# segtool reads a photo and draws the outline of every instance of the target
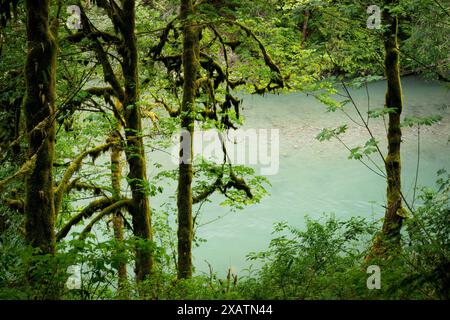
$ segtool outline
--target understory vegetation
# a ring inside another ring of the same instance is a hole
[[[157,270],[151,278],[140,284],[148,299],[381,299],[449,299],[450,277],[450,217],[449,208],[450,175],[442,170],[436,188],[423,188],[419,198],[421,204],[407,220],[400,250],[387,259],[369,261],[373,265],[379,265],[382,272],[382,285],[380,290],[367,290],[367,270],[369,264],[366,259],[371,247],[371,240],[380,228],[379,221],[360,218],[340,220],[325,214],[318,220],[308,218],[305,229],[293,228],[283,221],[274,225],[273,236],[267,251],[248,254],[248,260],[258,260],[260,267],[246,270],[239,275],[231,273],[217,275],[212,268],[210,274],[199,275],[187,280],[177,281],[176,266],[167,247],[155,246],[152,250],[159,266],[169,266]],[[63,299],[108,299],[139,298],[138,292],[132,280],[118,294],[115,279],[119,262],[130,263],[133,258],[130,253],[138,241],[131,238],[120,242],[113,240],[99,242],[93,235],[83,240],[73,239],[62,244],[56,256],[39,256],[37,263],[30,263],[35,258],[32,247],[26,245],[23,235],[16,232],[21,223],[15,215],[5,213],[1,216],[10,226],[1,236],[0,299],[23,299],[45,295],[41,288],[32,288],[26,285],[28,276],[41,277],[44,283],[58,289]],[[81,277],[72,280],[70,272],[73,265],[78,265]],[[167,233],[162,232],[157,235],[162,243],[171,243]],[[71,289],[71,280],[80,283],[80,288]]]

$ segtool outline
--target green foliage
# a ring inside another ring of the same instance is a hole
[[[192,300],[217,300],[240,299],[246,298],[238,291],[238,281],[237,277],[229,273],[225,279],[218,278],[216,274],[213,273],[209,275],[195,276],[190,279],[185,279],[177,281],[175,274],[169,274],[159,275],[152,279],[147,280],[142,286],[145,288],[151,288],[151,293],[147,298],[175,300],[185,299]]]
[[[404,240],[405,246],[405,254],[408,258],[408,276],[399,284],[408,288],[412,288],[425,291],[430,297],[435,296],[441,299],[450,299],[450,183],[450,175],[444,170],[440,170],[437,182],[437,191],[430,188],[423,188],[419,200],[423,203],[414,213],[413,217],[407,221],[406,226],[407,235]]]
[[[256,279],[250,280],[243,286],[249,285],[248,291],[254,292],[251,298],[258,299],[311,299],[348,298],[355,297],[360,292],[364,290],[365,282],[365,274],[359,271],[365,252],[364,247],[361,247],[361,241],[367,238],[374,230],[374,225],[361,218],[355,218],[345,221],[340,221],[328,216],[324,221],[306,220],[306,230],[297,229],[284,223],[276,224],[274,230],[276,237],[272,239],[268,250],[257,254],[253,253],[248,256],[251,260],[261,259],[264,263]]]
[[[415,23],[403,23],[402,32],[402,36],[404,40],[402,52],[404,52],[401,62],[405,69],[417,70],[417,72],[427,77],[437,79],[439,74],[444,75],[448,74],[449,66],[448,53],[450,48],[450,44],[447,36],[450,30],[449,18],[448,14],[449,10],[449,6],[443,1],[439,1],[444,7],[444,10],[437,5],[438,1],[431,0],[427,0],[417,1],[412,0],[401,2],[408,15],[409,20]]]
[[[393,108],[386,107],[382,108],[375,108],[368,111],[368,117],[371,118],[376,118],[383,117],[387,114],[394,113],[396,112],[396,108]]]
[[[334,112],[338,110],[343,108],[344,106],[350,102],[350,100],[338,101],[334,99],[328,94],[319,94],[315,96],[321,103],[323,103],[327,108],[327,112]]]
[[[0,299],[26,299],[28,294],[31,289],[26,285],[26,273],[32,253],[32,248],[26,246],[25,241],[22,234],[16,230],[23,230],[23,218],[16,214],[2,207],[0,214],[0,219],[2,227],[7,226],[0,234]]]
[[[114,299],[117,293],[116,270],[119,262],[131,263],[133,259],[132,253],[136,246],[150,246],[161,268],[156,269],[155,274],[140,285],[147,293],[146,298],[157,299],[382,299],[449,299],[449,294],[450,220],[449,202],[450,196],[450,174],[440,169],[437,189],[423,188],[420,197],[420,205],[405,221],[406,225],[401,254],[381,260],[374,260],[369,263],[381,266],[382,278],[382,290],[368,290],[366,286],[367,275],[365,258],[370,248],[370,241],[380,227],[379,222],[356,217],[343,221],[326,215],[320,220],[306,219],[305,230],[293,227],[284,222],[274,225],[274,237],[266,251],[248,254],[248,258],[262,266],[255,270],[250,269],[248,275],[239,277],[229,272],[223,279],[211,270],[210,275],[198,275],[188,280],[176,281],[175,266],[166,268],[173,263],[172,254],[165,249],[173,245],[173,230],[168,229],[170,215],[158,213],[155,225],[157,245],[132,238],[125,241],[108,240],[99,242],[93,235],[79,241],[74,233],[74,239],[60,244],[57,256],[33,256],[33,252],[15,231],[22,223],[16,214],[9,218],[10,231],[2,233],[0,249],[0,297],[5,298],[25,299],[30,297],[44,298],[49,289],[58,290],[61,297],[67,299]],[[63,286],[69,275],[66,268],[72,265],[80,266],[80,289],[68,289]],[[26,277],[30,275],[30,269],[33,276],[40,279],[45,286],[34,288],[27,287]],[[139,298],[133,280],[129,279],[130,298]],[[29,267],[33,260],[34,270]]]
[[[403,120],[402,126],[412,127],[415,126],[430,126],[442,120],[442,116],[440,115],[431,115],[433,116],[423,117],[419,117],[411,116],[405,117],[404,122]]]
[[[370,138],[365,144],[364,146],[358,146],[354,148],[350,149],[350,154],[348,158],[351,159],[359,160],[363,158],[363,156],[367,156],[374,153],[378,151],[377,147],[379,142],[374,139],[375,138]]]
[[[315,137],[318,141],[322,142],[324,141],[328,141],[332,138],[336,137],[346,132],[348,128],[348,126],[346,125],[342,125],[337,128],[333,129],[329,129],[325,128]]]
[[[49,299],[62,296],[64,291],[64,284],[67,278],[66,269],[70,262],[71,257],[64,254],[52,255],[43,255],[37,250],[28,245],[24,239],[23,224],[23,217],[14,212],[6,210],[0,213],[0,220],[5,219],[6,227],[0,234],[0,299]],[[33,280],[33,286],[30,285],[30,280]]]

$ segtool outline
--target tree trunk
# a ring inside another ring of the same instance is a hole
[[[190,278],[192,275],[192,244],[193,232],[192,209],[192,161],[193,157],[192,153],[194,128],[194,107],[196,90],[195,86],[199,64],[199,28],[192,25],[192,21],[188,19],[194,12],[192,0],[181,0],[181,18],[184,24],[183,29],[183,72],[184,76],[183,93],[183,97],[181,109],[181,128],[182,132],[180,152],[179,177],[177,197],[178,217],[178,279]]]
[[[114,201],[118,201],[121,197],[121,188],[122,168],[121,164],[122,150],[120,143],[112,146],[111,155],[111,167],[112,181],[111,179],[113,195]],[[126,290],[128,286],[127,283],[127,275],[126,262],[119,261],[117,268],[118,276],[118,296],[122,298],[127,298],[128,296]],[[122,242],[124,238],[123,226],[124,226],[122,215],[120,210],[118,210],[113,214],[113,218],[114,237],[118,242]],[[111,133],[111,140],[119,141],[120,137],[118,136],[122,128],[119,121],[117,121],[116,132]],[[117,254],[122,255],[124,250],[118,250]],[[122,107],[116,105],[116,108]]]
[[[301,46],[303,49],[304,45],[304,44],[307,38],[308,30],[308,25],[310,14],[310,12],[307,8],[304,12],[304,19],[303,23],[302,32]]]
[[[390,24],[385,37],[385,66],[387,81],[387,87],[386,100],[385,104],[387,108],[395,108],[395,112],[389,114],[388,139],[388,154],[386,158],[387,186],[387,206],[383,230],[384,236],[389,240],[395,240],[397,243],[400,239],[400,231],[403,219],[403,213],[401,191],[401,162],[400,151],[402,136],[400,121],[403,106],[402,95],[402,89],[400,77],[399,56],[399,50],[397,37],[398,29],[398,19],[385,13],[386,19]]]
[[[142,135],[142,127],[140,111],[137,104],[138,98],[138,89],[139,83],[137,63],[138,63],[138,57],[137,44],[135,32],[135,0],[127,0],[123,2],[123,11],[122,15],[123,23],[122,31],[123,41],[123,61],[122,68],[124,79],[125,94],[123,102],[126,142],[127,143],[126,152],[127,161],[129,165],[129,170],[128,179],[132,194],[132,199],[133,203],[129,210],[132,217],[134,235],[140,239],[148,241],[152,241],[152,234],[149,202],[148,195],[148,187],[146,171],[146,165],[143,140]],[[136,261],[135,265],[136,279],[139,282],[143,281],[151,272],[153,267],[152,250],[148,245],[136,247]]]
[[[50,29],[49,18],[50,0],[26,0],[26,7],[28,52],[25,67],[25,75],[26,91],[24,99],[24,110],[26,129],[29,132],[44,120],[48,121],[43,129],[34,131],[30,134],[28,144],[28,157],[36,156],[36,162],[25,182],[25,222],[26,240],[33,247],[39,250],[38,254],[55,254],[55,214],[53,188],[53,175],[52,171],[54,155],[55,135],[54,123],[52,118],[55,110],[56,42]],[[40,299],[57,299],[59,289],[53,282],[52,269],[44,270],[40,269],[38,273],[33,273],[34,267],[29,269],[28,280]]]
[[[391,249],[397,248],[400,244],[400,233],[402,225],[404,213],[404,209],[402,206],[401,181],[401,157],[400,152],[402,136],[400,121],[403,106],[402,95],[402,89],[400,77],[398,34],[398,19],[393,17],[386,8],[383,14],[385,23],[389,25],[385,33],[385,70],[387,81],[387,91],[385,99],[385,107],[390,108],[394,108],[395,112],[389,113],[389,119],[387,139],[388,141],[388,153],[385,160],[385,165],[387,176],[387,204],[381,237],[377,237],[373,250],[374,255],[382,256],[386,252]],[[387,1],[387,4],[391,4],[396,1]]]
[[[53,188],[53,179],[52,170],[54,154],[55,134],[53,122],[50,118],[54,115],[55,107],[55,80],[56,58],[56,43],[49,27],[49,14],[50,0],[26,0],[28,54],[25,68],[26,92],[24,103],[24,111],[27,131],[30,131],[45,119],[50,119],[44,130],[36,130],[30,135],[28,151],[30,157],[37,153],[36,164],[26,182],[26,198],[25,205],[26,227],[26,238],[32,246],[40,249],[43,254],[55,253],[55,243],[54,222],[55,218]]]

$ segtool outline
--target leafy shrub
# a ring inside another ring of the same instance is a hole
[[[253,292],[251,298],[260,299],[302,299],[347,298],[354,296],[358,290],[365,288],[366,273],[362,269],[363,260],[366,250],[361,244],[363,239],[374,232],[374,225],[361,218],[352,218],[343,222],[329,216],[324,222],[307,219],[305,231],[291,227],[284,223],[276,224],[274,232],[277,236],[271,241],[268,251],[249,255],[249,260],[261,260],[265,263],[258,273],[258,278],[247,280],[243,287],[245,291]]]

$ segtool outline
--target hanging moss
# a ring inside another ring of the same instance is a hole
[[[157,45],[151,48],[150,48],[149,52],[147,56],[151,56],[154,60],[155,59],[160,56],[163,49],[169,37],[170,31],[174,29],[174,25],[175,19],[167,24],[160,36],[160,39]]]
[[[132,201],[133,200],[127,199],[124,199],[117,201],[105,208],[87,224],[80,234],[79,238],[81,239],[81,240],[86,238],[87,234],[91,231],[94,225],[101,220],[101,219],[109,214],[114,214],[118,210],[121,208],[131,205]]]

